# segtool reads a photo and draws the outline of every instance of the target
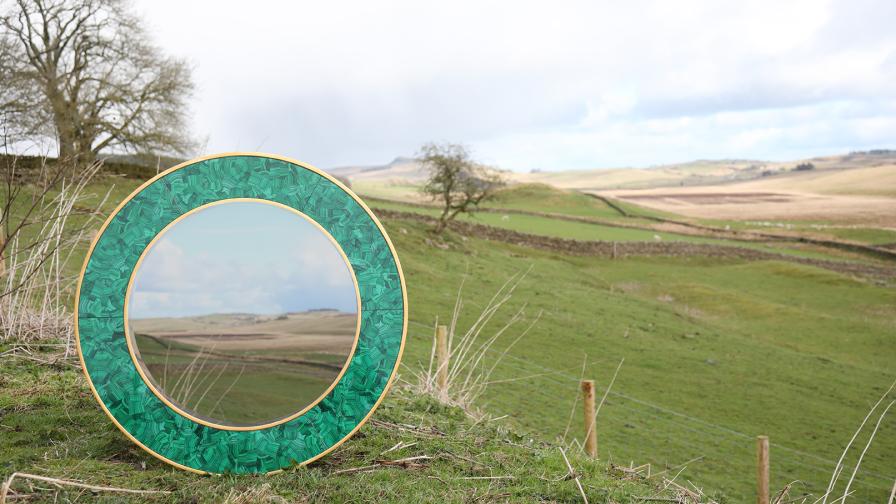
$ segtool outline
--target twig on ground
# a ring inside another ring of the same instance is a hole
[[[435,427],[423,427],[406,424],[400,424],[384,421],[374,419],[369,422],[372,425],[390,430],[398,430],[408,432],[426,437],[444,437],[445,433],[440,431]]]
[[[4,482],[0,491],[0,504],[6,504],[9,491],[15,478],[47,482],[59,487],[64,486],[69,486],[88,490],[96,492],[111,492],[126,493],[140,495],[167,495],[172,493],[170,491],[158,490],[148,490],[132,489],[117,487],[91,485],[73,481],[43,476],[20,472],[15,472]]]
[[[397,444],[388,449],[387,449],[380,453],[380,456],[390,452],[407,448],[413,446],[417,444],[417,442],[410,443],[406,443],[403,441],[399,441]]]
[[[564,460],[569,472],[569,476],[574,480],[582,497],[584,504],[588,504],[588,500],[586,494],[577,474],[568,459],[564,449],[562,447],[558,447]]]
[[[373,471],[374,470],[385,467],[395,467],[407,469],[420,469],[428,467],[426,464],[422,464],[417,461],[430,460],[431,457],[424,455],[394,460],[378,460],[372,465],[358,467],[339,470],[332,473],[334,475]]]
[[[467,457],[461,456],[453,453],[449,451],[444,451],[439,454],[442,455],[447,455],[451,457],[455,458],[483,468],[492,469],[491,467],[487,465]]]
[[[511,475],[504,476],[480,476],[458,477],[454,479],[461,480],[496,480],[515,479],[515,476]]]

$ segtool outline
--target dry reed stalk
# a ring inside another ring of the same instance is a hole
[[[434,337],[428,366],[416,374],[416,387],[420,392],[429,394],[444,402],[461,407],[469,414],[476,416],[474,404],[490,384],[521,379],[503,380],[491,380],[491,376],[507,354],[532,328],[540,318],[541,312],[500,352],[494,348],[497,342],[519,322],[525,318],[525,305],[510,316],[509,320],[489,335],[485,333],[491,321],[512,298],[516,289],[532,267],[527,271],[514,274],[495,292],[471,326],[464,333],[459,333],[458,321],[464,305],[462,293],[466,282],[466,275],[462,280],[458,290],[447,334],[447,359],[440,363],[435,362],[437,340]],[[447,383],[443,392],[439,386],[439,374],[447,375]]]
[[[833,472],[828,486],[825,493],[812,504],[822,503],[823,504],[828,504],[828,499],[841,475],[844,468],[843,462],[848,452],[868,421],[876,410],[896,387],[896,381],[894,381],[868,412],[848,443],[842,453]],[[845,500],[848,494],[844,492],[844,495],[831,503]],[[866,452],[874,437],[873,433],[865,448]],[[857,465],[850,480],[850,484],[854,478],[859,464]],[[878,421],[878,426],[883,417],[882,414]],[[887,407],[887,411],[892,404],[892,403]],[[846,489],[848,493],[849,484]],[[864,450],[862,455],[864,457]],[[874,432],[876,433],[877,427]]]
[[[783,488],[778,493],[772,501],[772,504],[783,504],[788,497],[791,489],[795,484],[799,482],[798,480],[789,483]]]
[[[88,231],[93,225],[110,194],[111,188],[93,209],[85,211],[81,205],[87,199],[86,188],[102,165],[95,162],[70,177],[61,167],[47,183],[52,186],[34,187],[30,194],[27,190],[30,186],[16,178],[13,167],[3,175],[7,178],[5,192],[9,200],[3,205],[7,215],[0,215],[4,227],[3,234],[10,240],[5,242],[2,252],[5,264],[4,273],[0,275],[0,340],[16,340],[25,344],[50,338],[61,338],[65,343],[64,357],[72,356],[73,324],[69,304],[77,279],[77,275],[65,275],[65,269],[90,237]],[[75,223],[72,218],[77,215],[87,217],[85,222]],[[24,216],[16,216],[13,210],[23,206]],[[45,159],[40,170],[48,173],[50,169]]]
[[[561,444],[565,444],[565,441],[570,429],[575,413],[578,403],[580,393],[578,389],[577,389],[575,394],[572,408],[569,416],[568,421],[561,440]],[[578,382],[581,383],[584,378],[585,371],[587,363],[587,354],[584,354],[583,361],[579,379]]]
[[[850,478],[844,490],[842,498],[844,502],[850,493],[849,490],[858,472],[862,462],[878,431],[882,421],[890,409],[896,402],[892,400],[880,415],[870,436],[866,444],[857,461]]]

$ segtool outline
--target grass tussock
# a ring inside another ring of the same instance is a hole
[[[503,349],[497,350],[496,346],[501,338],[526,321],[525,304],[517,310],[501,325],[492,326],[493,319],[511,300],[520,282],[527,276],[528,270],[516,273],[506,280],[488,301],[473,322],[465,329],[460,327],[459,320],[464,307],[463,293],[466,275],[458,288],[450,322],[447,326],[447,361],[439,362],[437,358],[437,339],[434,333],[428,366],[415,372],[417,380],[413,385],[418,392],[430,395],[443,403],[459,407],[475,417],[481,417],[484,413],[476,407],[476,402],[485,392],[489,385],[493,384],[492,375],[507,354],[532,328],[539,320],[541,313],[536,314]],[[442,372],[448,377],[443,388],[439,383],[439,376]],[[517,379],[526,379],[531,377],[520,377]]]
[[[69,304],[77,282],[77,276],[66,272],[71,270],[70,263],[82,261],[80,253],[99,225],[100,214],[97,210],[105,203],[105,197],[93,208],[86,210],[84,204],[89,198],[84,192],[102,165],[96,163],[78,170],[43,164],[35,180],[25,185],[15,185],[18,178],[15,162],[5,166],[3,175],[7,182],[3,191],[5,199],[2,215],[3,233],[0,275],[0,342],[13,340],[22,345],[51,340],[62,340],[64,357],[72,356],[74,331],[72,314]]]

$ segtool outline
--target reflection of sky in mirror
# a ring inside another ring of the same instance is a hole
[[[145,257],[136,276],[130,302],[129,317],[136,318],[174,317],[219,313],[275,314],[329,308],[353,313],[358,310],[354,284],[349,268],[333,243],[314,225],[291,211],[269,204],[253,202],[232,202],[209,207],[188,216],[170,228],[152,247]]]

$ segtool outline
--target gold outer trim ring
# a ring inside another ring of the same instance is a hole
[[[85,272],[91,256],[99,240],[114,217],[127,203],[148,186],[168,174],[198,162],[225,157],[244,156],[270,158],[290,163],[311,171],[325,178],[339,187],[357,202],[366,212],[380,231],[390,250],[396,265],[402,291],[403,321],[401,343],[394,367],[387,383],[378,399],[364,418],[343,438],[319,454],[298,464],[302,466],[309,464],[329,454],[354,435],[370,418],[384,399],[394,384],[406,344],[408,319],[408,305],[406,285],[404,276],[395,247],[381,223],[370,209],[363,201],[341,182],[325,172],[311,165],[288,157],[256,152],[228,152],[198,157],[163,171],[142,184],[118,205],[103,224],[92,240],[80,272],[75,299],[74,320],[75,341],[80,364],[89,386],[95,398],[103,410],[117,428],[129,439],[142,449],[158,459],[177,468],[199,474],[209,474],[208,472],[183,465],[167,458],[146,446],[127,431],[111,413],[101,399],[88,373],[81,348],[78,321],[79,298]],[[274,474],[284,471],[279,469],[265,474]]]

